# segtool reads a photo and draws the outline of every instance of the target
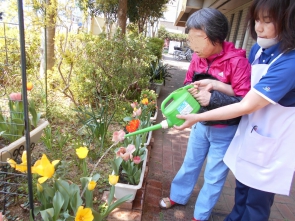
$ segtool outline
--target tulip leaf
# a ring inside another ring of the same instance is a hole
[[[91,208],[92,212],[93,217],[94,215],[94,220],[97,221],[102,221],[102,217],[103,218],[101,214],[93,209],[94,208]]]
[[[64,181],[65,180],[58,179],[57,181],[56,179],[55,185],[56,189],[62,194],[64,201],[64,203],[62,208],[65,212],[68,209],[70,198],[71,195],[69,189],[70,191],[70,186],[68,182]]]
[[[92,178],[92,180],[96,182],[97,181],[99,180],[100,176],[100,174],[96,173],[98,174],[95,174]]]
[[[79,194],[80,192],[79,187],[77,191],[77,189],[72,193],[70,201],[70,205],[74,214],[76,214],[78,207],[82,205],[83,202]]]
[[[58,218],[62,207],[64,203],[64,200],[62,194],[58,191],[56,191],[54,198],[53,196],[53,201],[54,215],[54,219],[57,219]]]
[[[130,117],[126,117],[122,120],[129,122],[127,121],[130,121],[134,118]]]
[[[53,221],[54,213],[54,209],[52,208],[47,209],[42,211],[40,211],[41,216],[43,221]]]

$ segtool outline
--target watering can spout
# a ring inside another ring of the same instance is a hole
[[[135,131],[136,132],[129,133],[125,135],[125,138],[128,137],[140,134],[151,131],[160,129],[164,128],[162,129],[166,129],[168,128],[168,124],[166,120],[164,120],[160,123],[155,125],[139,130]]]

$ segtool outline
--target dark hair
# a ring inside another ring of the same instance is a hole
[[[267,13],[269,20],[273,22],[278,36],[278,40],[281,42],[280,47],[282,51],[288,51],[294,48],[294,41],[290,35],[288,35],[287,22],[286,17],[290,0],[254,0],[252,4],[249,9],[248,17],[249,27],[250,33],[253,39],[257,40],[257,34],[255,30],[255,20],[259,19],[264,13]],[[294,21],[294,18],[289,22]],[[292,23],[292,27],[294,27],[293,25]]]
[[[292,43],[292,50],[295,46],[295,25],[294,21],[295,17],[295,1],[293,0],[294,1],[290,1],[290,4],[286,14],[287,32],[283,34],[286,34],[289,40],[291,37]]]
[[[228,35],[229,27],[227,18],[221,12],[216,9],[210,8],[203,8],[193,13],[189,18],[186,23],[186,33],[187,33],[192,29],[196,29],[203,30],[206,34],[213,45],[215,45],[215,43],[223,43],[227,36]]]

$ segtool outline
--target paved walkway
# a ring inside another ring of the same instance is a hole
[[[153,136],[154,142],[152,148],[148,166],[149,170],[146,179],[145,195],[144,199],[142,215],[142,221],[190,221],[193,216],[194,205],[200,189],[203,183],[203,170],[195,187],[187,206],[176,206],[168,210],[162,210],[158,207],[158,203],[161,197],[169,196],[171,182],[181,165],[186,151],[186,146],[190,131],[189,129],[182,131],[171,129],[166,130],[158,130],[153,132]],[[274,204],[271,212],[270,221],[295,221],[295,176],[290,196],[286,196],[276,195]],[[228,176],[220,198],[213,211],[209,221],[218,221],[223,220],[226,215],[230,212],[234,202],[234,197],[235,179],[231,171]],[[183,82],[189,63],[185,61],[176,61],[170,56],[164,56],[164,62],[174,66],[173,77],[170,81],[166,82],[166,86],[162,88],[158,103],[159,106],[163,99],[167,97],[171,92],[183,86]],[[163,119],[161,112],[156,121],[160,123]]]

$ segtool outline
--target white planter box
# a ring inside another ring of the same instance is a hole
[[[158,109],[156,109],[154,116],[150,117],[150,122],[155,122],[157,118],[158,113]]]
[[[131,194],[132,196],[127,202],[132,202],[134,199],[136,195],[138,188],[139,190],[142,186],[145,172],[146,167],[146,163],[148,155],[148,151],[146,148],[146,153],[144,161],[142,166],[142,170],[140,178],[140,183],[139,181],[138,185],[132,185],[120,183],[117,183],[115,186],[115,193],[114,195],[116,199],[120,199],[125,196]]]
[[[144,146],[148,146],[149,145],[151,140],[152,134],[153,131],[149,131],[146,143],[144,143]],[[152,126],[152,125],[151,124],[151,126]]]
[[[0,150],[0,161],[5,162],[6,162],[7,158],[10,158],[15,160],[19,155],[20,157],[22,153],[26,148],[26,142],[25,135],[17,140],[1,149]],[[40,120],[37,127],[33,130],[30,133],[30,142],[32,148],[33,146],[34,148],[36,141],[37,143],[40,138],[44,128],[49,124],[49,122],[45,120],[41,119]]]

